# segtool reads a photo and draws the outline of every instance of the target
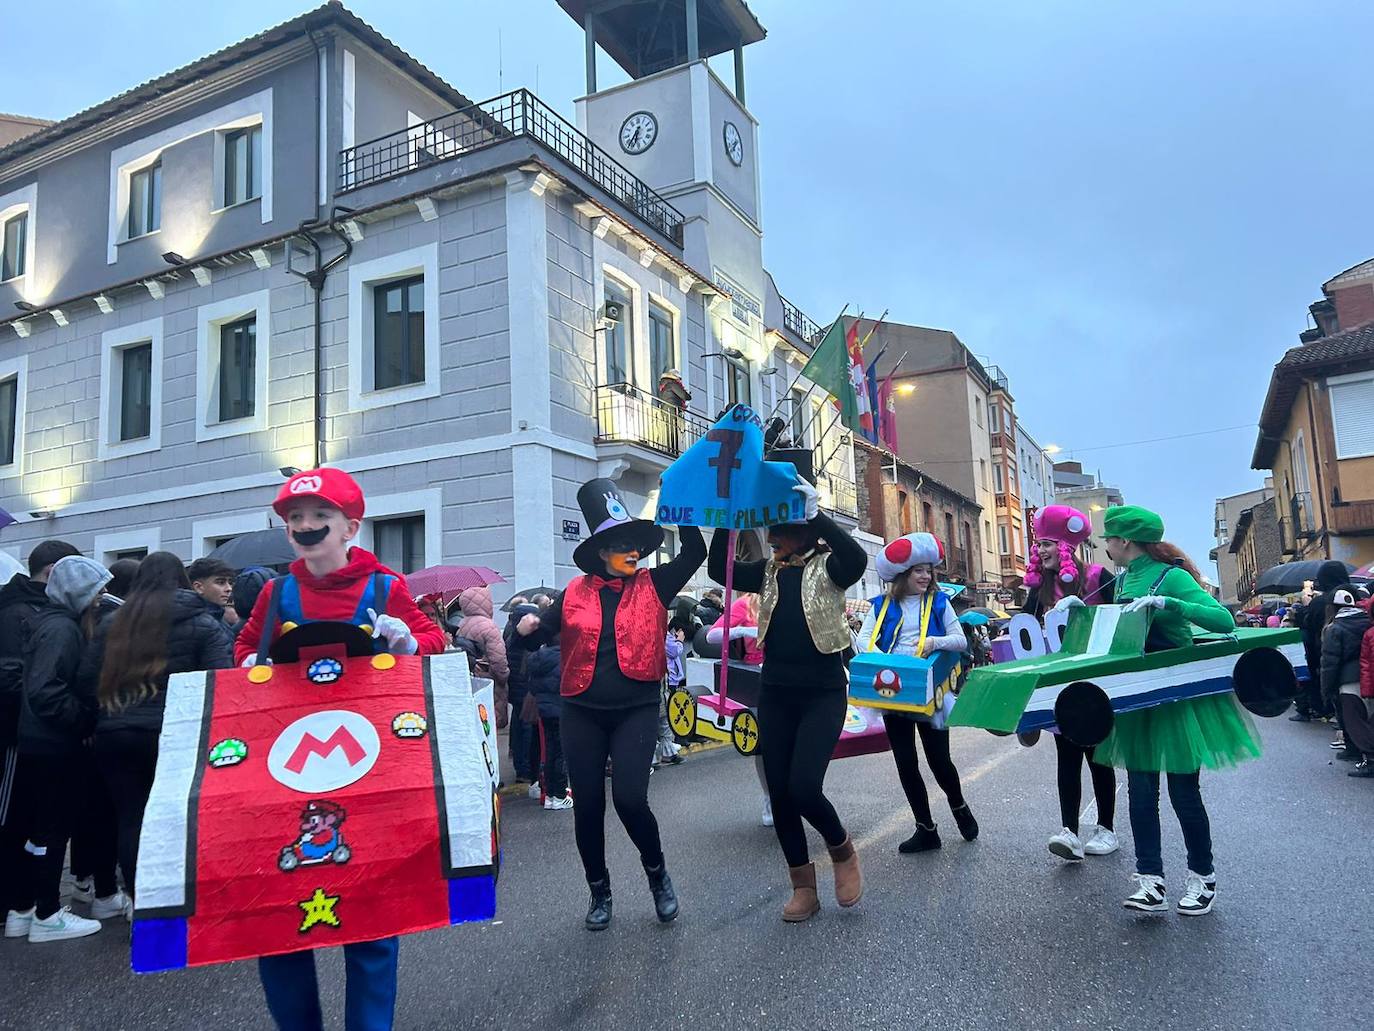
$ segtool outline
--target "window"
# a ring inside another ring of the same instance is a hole
[[[1296,492],[1305,494],[1310,493],[1310,486],[1307,451],[1305,445],[1305,437],[1302,430],[1298,430],[1295,434],[1292,443],[1292,453],[1291,460],[1293,469],[1294,483]]]
[[[151,432],[152,378],[152,343],[148,342],[123,348],[119,355],[120,370],[119,421],[118,440],[123,441],[137,440],[149,437]]]
[[[898,491],[899,503],[899,516],[901,532],[903,535],[912,533],[914,528],[911,521],[911,507],[909,495],[904,491]]]
[[[934,522],[932,506],[927,502],[922,502],[922,527],[925,532],[934,533]]]
[[[676,343],[674,336],[674,318],[669,310],[651,301],[649,305],[649,345],[650,369],[654,387],[663,372],[677,367]]]
[[[605,302],[620,305],[622,313],[619,321],[609,324],[604,333],[604,355],[606,382],[612,384],[634,382],[633,356],[634,352],[633,321],[633,309],[630,293],[617,282],[607,277],[605,285]]]
[[[261,168],[262,128],[260,124],[227,132],[224,138],[224,189],[223,206],[228,207],[262,196]]]
[[[725,366],[726,385],[728,402],[732,405],[737,404],[751,404],[751,385],[747,362],[737,362],[731,359],[725,359]]]
[[[1000,433],[1002,429],[1001,406],[994,404],[990,404],[988,409],[989,419],[989,428],[992,433]]]
[[[128,239],[152,233],[160,228],[160,208],[162,188],[162,168],[160,160],[131,174],[128,226]]]
[[[990,541],[992,537],[991,522],[985,519],[984,526],[984,541]]]
[[[1328,382],[1337,460],[1374,455],[1374,380],[1365,373],[1352,376],[1331,377]]]
[[[8,466],[14,464],[16,453],[16,440],[19,427],[17,422],[19,381],[17,375],[0,381],[0,466]]]
[[[6,220],[3,226],[3,236],[0,241],[0,282],[24,276],[26,268],[28,212],[25,211]]]
[[[804,395],[799,392],[793,391],[791,398],[791,409],[790,432],[793,445],[797,447],[805,447],[807,424],[807,412]]]
[[[424,276],[418,276],[378,285],[373,289],[374,311],[374,389],[379,390],[425,381]]]
[[[1003,472],[1001,464],[995,462],[992,469],[994,484],[994,490],[999,493],[1004,492]]]
[[[253,417],[256,406],[256,315],[220,326],[218,422],[222,422]]]
[[[1007,525],[999,523],[997,528],[998,532],[998,538],[999,552],[1004,555],[1009,554],[1010,551]]]
[[[425,567],[425,517],[420,514],[400,517],[376,520],[373,526],[374,549],[380,563],[405,575]]]
[[[962,546],[965,553],[966,560],[971,560],[972,552],[971,524],[965,520],[962,525]]]
[[[161,529],[156,527],[100,534],[94,536],[91,556],[107,567],[122,558],[131,558],[140,561],[153,552],[161,549]]]
[[[944,519],[945,527],[944,543],[946,547],[952,546],[954,538],[954,520],[951,514],[945,513]]]
[[[118,561],[128,559],[140,562],[148,556],[148,549],[140,547],[123,550],[115,551],[107,553],[113,561]]]
[[[989,488],[991,487],[991,480],[987,461],[983,459],[979,459],[981,478],[983,486]]]

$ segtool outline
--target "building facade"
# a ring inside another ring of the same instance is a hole
[[[1245,607],[1258,600],[1257,579],[1263,572],[1281,561],[1282,552],[1277,510],[1271,497],[1260,501],[1242,511],[1236,521],[1234,531],[1226,550],[1233,557],[1237,578],[1233,589],[1238,607]],[[1227,585],[1222,581],[1217,585],[1223,594],[1227,591]]]
[[[563,584],[575,574],[571,550],[584,534],[576,487],[596,475],[613,476],[638,512],[653,511],[659,475],[731,402],[787,411],[785,392],[815,342],[814,325],[774,289],[761,264],[756,158],[757,124],[700,55],[577,102],[579,128],[523,89],[475,104],[339,5],[332,3],[0,148],[0,313],[0,409],[0,497],[18,519],[4,545],[19,555],[43,537],[62,536],[103,561],[164,548],[193,559],[234,535],[263,527],[284,470],[327,463],[357,475],[369,498],[360,543],[402,571],[442,562],[489,564],[520,584]],[[841,431],[814,418],[802,438],[818,452],[824,505],[853,527],[857,511],[852,448]],[[659,146],[633,155],[621,145],[622,105],[652,111],[661,102],[686,116],[675,128],[661,108]],[[677,368],[693,399],[683,413],[657,399],[658,374]],[[595,37],[615,55],[637,27]],[[763,33],[745,25],[731,36],[740,46]],[[734,124],[744,155],[725,142],[724,124]]]
[[[1266,487],[1215,500],[1214,531],[1216,543],[1209,556],[1216,564],[1216,579],[1219,589],[1219,599],[1223,604],[1235,607],[1241,602],[1238,592],[1241,577],[1239,572],[1237,554],[1230,549],[1230,544],[1234,536],[1242,513],[1263,502],[1273,502],[1272,480],[1266,480]]]
[[[1026,553],[1028,557],[1034,542],[1033,523],[1036,514],[1045,507],[1054,503],[1054,464],[1049,452],[1027,431],[1023,420],[1017,419],[1016,434],[1020,489],[1026,540]]]
[[[988,422],[995,509],[995,530],[1000,576],[1004,587],[1011,589],[1019,588],[1027,569],[1026,535],[1018,444],[1018,422],[1007,376],[997,365],[986,365],[986,371],[992,384],[988,399]]]
[[[1089,515],[1093,529],[1092,535],[1084,546],[1088,563],[1100,565],[1110,570],[1116,568],[1106,551],[1103,519],[1108,508],[1124,504],[1122,492],[1118,488],[1102,484],[1098,476],[1084,472],[1079,461],[1065,461],[1054,464],[1055,502],[1070,506]]]

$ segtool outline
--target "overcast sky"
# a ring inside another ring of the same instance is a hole
[[[1135,502],[1161,510],[1171,536],[1202,564],[1210,547],[1213,498],[1259,486],[1262,474],[1249,470],[1256,422],[1272,365],[1296,340],[1324,280],[1374,253],[1374,92],[1368,73],[1374,6],[1365,0],[1158,0],[1152,3],[1052,0],[986,2],[750,0],[769,37],[746,51],[748,107],[760,121],[765,259],[783,292],[821,322],[845,305],[905,322],[949,329],[1009,374],[1019,416],[1042,445],[1059,444]],[[64,0],[60,4],[7,3],[0,66],[0,110],[59,119],[286,19],[308,7],[260,0],[193,5],[165,0]],[[352,10],[475,100],[527,85],[568,116],[583,85],[581,32],[552,0],[454,0],[444,3],[350,1]],[[601,84],[625,78],[603,54]],[[1199,435],[1167,442],[1104,447],[1188,433]]]

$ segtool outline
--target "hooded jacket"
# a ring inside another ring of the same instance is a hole
[[[18,573],[0,588],[0,750],[16,742],[23,689],[24,651],[37,615],[47,604],[46,584],[32,580],[26,574]]]
[[[1361,682],[1360,664],[1362,639],[1372,623],[1367,610],[1357,606],[1346,606],[1341,608],[1323,631],[1321,649],[1321,685],[1324,699],[1333,704],[1342,685]]]
[[[535,696],[541,718],[560,718],[562,710],[561,685],[561,643],[556,639],[551,643],[528,655],[527,664],[529,692]]]
[[[68,556],[55,563],[46,586],[47,604],[36,614],[24,652],[23,694],[18,731],[20,753],[63,756],[76,752],[95,725],[95,708],[91,689],[77,680],[86,644],[80,621],[111,577],[107,569],[95,561],[78,556]]]
[[[124,708],[110,711],[100,707],[95,731],[99,734],[132,729],[160,733],[164,713],[167,676],[176,673],[229,668],[234,665],[232,634],[222,620],[222,610],[190,590],[178,589],[172,594],[165,639],[166,667],[155,694]],[[78,678],[80,684],[97,690],[105,656],[108,636],[119,610],[115,609],[100,619],[91,645],[87,649]]]
[[[309,620],[352,622],[373,573],[382,573],[396,578],[388,594],[386,613],[405,622],[418,644],[417,654],[436,654],[444,651],[447,643],[445,632],[418,610],[403,577],[381,564],[373,554],[359,547],[348,549],[346,566],[319,578],[311,574],[303,558],[295,560],[289,568],[298,583],[302,610]],[[274,580],[264,586],[255,603],[250,617],[235,641],[235,662],[240,663],[258,650],[273,591],[278,581]],[[273,637],[281,632],[278,626]]]
[[[1308,669],[1315,686],[1320,684],[1317,671],[1321,669],[1323,631],[1334,591],[1348,582],[1349,573],[1344,563],[1336,560],[1329,560],[1320,565],[1313,586],[1322,593],[1312,599],[1303,612],[1302,623],[1303,642]]]
[[[529,677],[528,666],[532,653],[522,647],[512,645],[512,641],[517,638],[516,628],[521,618],[526,614],[539,615],[540,611],[536,605],[529,603],[515,606],[510,612],[508,620],[502,636],[509,668],[508,681],[508,696],[510,705],[519,708],[528,690]]]
[[[480,643],[494,680],[504,689],[509,679],[509,665],[506,648],[501,631],[493,619],[493,604],[489,587],[472,587],[461,592],[458,598],[458,606],[463,618],[458,627],[458,634]]]

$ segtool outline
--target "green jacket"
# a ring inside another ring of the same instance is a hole
[[[1152,625],[1174,648],[1192,645],[1192,633],[1189,623],[1208,631],[1224,634],[1235,629],[1234,617],[1223,605],[1209,594],[1182,568],[1168,566],[1145,555],[1134,559],[1117,581],[1115,589],[1117,601],[1135,600],[1152,593],[1166,598],[1166,607],[1155,610]]]

